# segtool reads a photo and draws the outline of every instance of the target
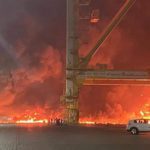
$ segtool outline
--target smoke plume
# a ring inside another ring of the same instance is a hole
[[[11,114],[15,112],[20,112],[35,107],[48,108],[54,111],[59,107],[59,98],[63,92],[65,69],[65,53],[66,20],[66,0],[15,0],[7,0],[3,1],[0,1],[0,79],[0,114]],[[119,69],[149,69],[150,63],[149,59],[150,55],[149,51],[150,47],[149,43],[150,27],[149,29],[150,24],[149,20],[150,16],[149,5],[150,4],[149,0],[145,0],[143,1],[137,1],[136,3],[117,28],[113,31],[109,37],[100,48],[97,54],[93,58],[90,63],[90,66],[94,67],[97,63],[108,64],[108,68]],[[124,116],[125,120],[130,116],[134,116],[144,104],[149,101],[149,87],[114,86],[94,86],[90,87],[82,87],[80,95],[80,103],[81,117],[95,118],[101,120],[106,120],[110,122],[117,120],[120,116]],[[83,26],[85,25],[88,30],[81,30],[80,49],[80,54],[82,57],[86,55],[94,45],[103,30],[124,2],[124,0],[93,0],[91,4],[91,9],[100,9],[100,22],[96,25],[91,24],[86,22]]]

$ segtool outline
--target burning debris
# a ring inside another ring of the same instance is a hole
[[[150,104],[145,104],[141,111],[140,112],[140,113],[142,117],[142,118],[146,119],[150,119]]]
[[[36,109],[32,110],[34,109],[27,110],[23,113],[22,111],[20,114],[15,114],[11,116],[7,117],[9,116],[0,116],[0,124],[15,124],[20,126],[24,125],[22,126],[29,126],[27,125],[36,126],[40,126],[55,125],[60,126],[64,124],[63,117],[61,112],[58,113],[56,110],[56,112],[48,110],[50,109],[45,109],[37,108]]]

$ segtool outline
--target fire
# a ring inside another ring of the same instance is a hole
[[[61,114],[57,112],[53,113],[52,112],[50,113],[46,112],[46,110],[44,110],[37,108],[39,109],[33,110],[35,111],[31,110],[26,110],[25,113],[24,113],[20,115],[15,116],[13,120],[14,120],[14,123],[19,124],[33,124],[37,125],[41,124],[46,125],[54,122],[56,119],[61,118],[62,118]]]
[[[140,113],[143,119],[150,119],[150,104],[146,104],[143,106],[143,110],[140,111]]]
[[[23,112],[22,108],[27,109],[36,105],[40,105],[40,107],[47,105],[51,106],[54,112],[59,102],[59,98],[62,93],[62,85],[61,85],[65,67],[64,62],[65,51],[62,47],[58,50],[54,48],[63,44],[63,37],[65,37],[63,28],[60,27],[61,37],[55,39],[57,28],[57,22],[53,23],[53,17],[48,15],[53,13],[43,13],[48,16],[39,15],[39,11],[36,12],[30,13],[24,19],[24,13],[20,14],[13,22],[12,20],[13,25],[8,21],[4,21],[4,34],[8,41],[12,42],[13,52],[17,57],[17,60],[21,67],[16,69],[15,65],[10,67],[13,63],[10,58],[7,65],[5,62],[5,56],[7,61],[6,54],[1,51],[1,69],[0,73],[1,78],[0,82],[0,113],[4,116],[9,116],[13,111],[17,114],[7,117],[1,117],[2,122],[29,123],[45,123],[60,116],[58,112],[54,113],[50,112],[43,113],[36,110],[28,111]],[[102,46],[100,51],[95,55],[90,63],[93,66],[100,63],[104,64],[108,64],[109,69],[149,69],[149,32],[147,32],[147,19],[149,16],[149,1],[138,1],[139,5],[141,7],[135,7],[136,15],[131,12],[131,16],[124,21],[124,23],[117,28]],[[149,117],[141,109],[141,105],[147,103],[146,98],[150,96],[149,88],[141,87],[143,88],[135,87],[131,88],[122,86],[118,88],[112,87],[103,89],[100,87],[93,88],[85,90],[85,93],[81,93],[82,97],[80,99],[81,106],[80,110],[85,113],[80,119],[80,123],[92,124],[97,123],[103,123],[105,124],[110,123],[115,124],[122,123],[126,123],[128,119],[141,116],[138,114],[140,110],[144,118]],[[104,13],[107,9],[107,11],[110,16],[105,16],[102,11],[102,20],[98,11],[92,12],[91,21],[95,23],[101,20],[101,23],[89,27],[89,33],[85,29],[83,30],[89,34],[86,35],[83,31],[83,37],[87,40],[86,44],[80,45],[81,49],[79,53],[85,56],[93,47],[98,39],[101,32],[107,23],[113,13],[113,7],[117,10],[118,4],[112,5],[112,1],[106,3],[109,5],[104,9]],[[11,72],[7,68],[12,68],[13,73],[8,76],[6,72]],[[137,95],[142,91],[146,95],[145,97]],[[11,17],[7,17],[3,14],[2,20],[6,18],[11,19]],[[58,27],[61,23],[62,19],[58,19]],[[19,30],[25,32],[16,32],[18,29],[13,26],[19,27]],[[53,30],[51,30],[49,25],[52,25]],[[44,0],[39,3],[45,4]],[[19,114],[14,111],[20,111],[20,114]],[[97,1],[97,3],[102,3],[104,2]],[[91,113],[92,117],[87,116]],[[103,7],[103,6],[98,4],[97,6]],[[136,26],[133,20],[136,20]],[[63,13],[58,15],[64,16]],[[46,23],[48,19],[50,23]],[[90,107],[86,107],[87,103]],[[54,9],[47,9],[51,11]]]
[[[144,115],[143,111],[140,111],[140,113],[143,117]]]
[[[98,23],[100,19],[100,14],[99,9],[94,9],[96,10],[93,10],[91,14],[91,18],[90,22],[93,23]]]
[[[93,125],[97,124],[95,123],[97,122],[92,121],[80,120],[79,123],[80,124]]]
[[[120,122],[116,119],[100,118],[102,119],[98,118],[93,119],[85,118],[80,118],[79,123],[82,124],[92,125],[101,124],[113,124],[114,125],[119,124],[123,124],[126,122],[122,121]]]
[[[15,122],[18,124],[29,124],[42,123],[48,124],[49,120],[48,122],[48,119],[40,120],[29,119],[31,120],[19,120]]]
[[[101,114],[100,114],[96,117],[81,117],[79,121],[80,124],[91,124],[89,125],[98,124],[114,124],[112,125],[121,124],[125,124],[127,123],[129,119],[134,119],[141,118],[150,120],[150,108],[150,104],[145,104],[141,107],[142,109],[142,110],[137,112],[131,113],[127,113],[123,115],[123,113],[120,117],[119,114],[116,118],[114,117],[112,118],[107,115]],[[150,122],[149,120],[149,125],[150,123]]]

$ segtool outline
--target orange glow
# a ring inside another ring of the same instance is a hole
[[[79,124],[84,124],[91,125],[95,125],[97,123],[90,121],[79,121]]]
[[[140,111],[140,113],[143,117],[144,115],[143,111]]]
[[[102,119],[97,118],[93,119],[85,118],[81,118],[79,122],[81,124],[95,125],[98,124],[113,124],[114,125],[119,124],[123,124],[127,123],[127,122],[123,120],[119,122],[119,120],[115,119],[102,118]]]
[[[93,20],[92,18],[90,22],[93,23],[98,23],[99,21],[99,19],[94,18]]]
[[[150,119],[150,116],[144,116],[143,119]]]
[[[31,119],[29,120],[19,120],[15,122],[18,124],[34,124],[39,123],[37,124],[41,123],[48,124],[49,120],[48,122],[48,119],[38,120]]]
[[[99,20],[100,16],[100,13],[98,9],[94,10],[93,10],[91,14],[91,18],[90,22],[93,23],[98,23],[100,19]]]
[[[99,116],[95,117],[81,117],[79,121],[79,123],[84,124],[92,124],[90,125],[95,124],[115,124],[113,125],[118,124],[125,124],[129,121],[127,120],[141,118],[145,119],[149,119],[150,120],[150,111],[148,111],[150,105],[146,104],[144,104],[143,108],[142,106],[143,110],[137,112],[131,113],[125,113],[119,116],[119,115],[116,115],[116,117],[111,117],[113,118],[106,116],[108,115],[100,114]],[[117,112],[115,113],[117,114]],[[150,123],[150,121],[148,122]]]
[[[138,118],[149,119],[150,121],[150,105],[147,104],[147,103],[140,107],[140,109],[136,111],[138,112],[129,113],[123,112],[124,113],[118,111],[121,109],[117,109],[114,111],[115,115],[116,116],[110,117],[109,118],[108,114],[101,113],[96,116],[92,116],[80,117],[79,122],[81,124],[91,125],[102,124],[114,124],[112,125],[121,124],[125,124],[127,123],[129,119],[134,119]],[[62,111],[58,112],[59,111],[54,112],[45,110],[47,109],[36,108],[33,110],[27,110],[23,113],[13,115],[15,116],[7,117],[2,117],[6,120],[1,121],[1,123],[15,123],[19,125],[47,125],[53,123],[55,123],[56,120],[54,119],[63,118]],[[112,110],[108,110],[111,112],[112,114]]]
[[[145,104],[140,112],[140,114],[141,114],[143,119],[150,119],[150,104]]]
[[[18,115],[15,116],[13,120],[14,122],[14,123],[22,125],[23,124],[33,124],[37,125],[42,124],[46,124],[44,125],[51,123],[55,121],[55,119],[60,118],[62,118],[61,113],[55,112],[56,113],[50,112],[52,113],[48,112],[45,112],[47,111],[37,108],[39,109],[33,110],[35,111],[30,110],[26,110],[25,113]]]
[[[46,18],[52,17],[47,13],[43,12],[49,16],[43,16],[37,11],[31,13],[27,13],[24,18],[24,13],[21,13],[22,17],[20,16],[9,24],[4,18],[4,33],[7,39],[12,45],[12,53],[17,59],[17,66],[11,57],[3,49],[0,55],[1,68],[0,73],[0,116],[0,123],[15,123],[19,124],[23,123],[28,124],[36,124],[40,123],[45,124],[52,121],[56,118],[62,118],[62,112],[55,109],[59,107],[59,99],[63,92],[63,87],[66,92],[65,85],[66,53],[64,41],[65,39],[65,25],[61,22],[66,20],[64,19],[57,19],[57,21],[53,23],[50,19],[47,24]],[[149,50],[149,30],[148,26],[149,8],[150,1],[138,1],[137,4],[132,12],[128,14],[126,20],[116,28],[93,56],[89,64],[85,69],[100,69],[104,70],[108,69],[121,70],[145,70],[150,71],[150,63],[149,59],[150,55]],[[129,119],[142,117],[143,118],[150,118],[150,110],[145,110],[141,107],[150,102],[150,86],[145,87],[135,86],[109,86],[109,88],[105,86],[92,86],[88,88],[82,86],[78,82],[79,90],[86,89],[78,93],[80,95],[79,99],[80,123],[91,124],[97,123],[109,124],[125,124]],[[74,49],[79,49],[79,58],[75,64],[77,63],[77,68],[84,69],[79,67],[79,62],[83,60],[86,55],[94,48],[101,35],[121,5],[121,0],[117,2],[111,1],[102,1],[92,2],[89,8],[82,6],[83,12],[87,12],[88,17],[90,17],[88,21],[79,21],[76,30],[79,30],[76,48]],[[15,34],[16,30],[19,26],[19,33]],[[74,67],[77,76],[80,73]],[[102,68],[103,64],[107,64],[107,67]],[[42,110],[38,110],[34,107],[40,107]],[[45,106],[50,107],[48,112]],[[82,14],[81,9],[79,14]],[[67,91],[72,94],[72,91]]]

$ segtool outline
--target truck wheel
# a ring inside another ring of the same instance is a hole
[[[132,127],[130,131],[132,135],[137,135],[139,133],[138,129],[134,127],[133,129]]]

